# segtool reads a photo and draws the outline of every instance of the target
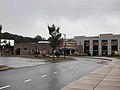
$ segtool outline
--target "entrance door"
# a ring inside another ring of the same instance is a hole
[[[20,48],[17,48],[16,51],[16,55],[20,55]]]
[[[96,50],[97,51],[93,51],[93,56],[98,56],[98,51]]]

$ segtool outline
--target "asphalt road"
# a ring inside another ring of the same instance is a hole
[[[38,66],[30,67],[26,68],[12,69],[5,71],[1,71],[0,74],[0,90],[59,90],[70,83],[82,77],[90,72],[103,65],[107,63],[107,61],[103,61],[98,59],[97,60],[93,59],[83,58],[78,58],[78,60],[69,61],[57,63],[48,63]]]

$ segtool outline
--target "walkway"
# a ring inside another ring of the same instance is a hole
[[[113,60],[112,62],[107,65],[105,65],[102,67],[98,69],[97,69],[94,71],[85,76],[74,82],[68,85],[62,89],[60,90],[120,90],[120,60]]]

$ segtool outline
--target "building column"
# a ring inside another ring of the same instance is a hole
[[[99,40],[98,43],[99,44],[98,47],[99,56],[103,55],[102,54],[102,47],[101,40]]]
[[[108,40],[108,56],[111,55],[111,40]]]
[[[91,55],[93,55],[93,40],[90,40],[90,45],[89,50]]]
[[[80,44],[82,46],[82,50],[81,53],[84,54],[84,40],[82,40]]]
[[[70,49],[70,55],[72,55],[71,48]]]

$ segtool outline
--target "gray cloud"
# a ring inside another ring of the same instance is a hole
[[[18,33],[25,36],[34,36],[38,34],[42,36],[48,37],[49,35],[47,29],[47,24],[51,24],[55,23],[57,25],[61,27],[61,31],[62,33],[66,33],[68,37],[72,37],[76,35],[97,35],[100,33],[120,33],[120,0],[33,0],[1,0],[0,3],[0,24],[3,24],[4,28],[3,32],[4,31],[8,31],[14,33]]]

